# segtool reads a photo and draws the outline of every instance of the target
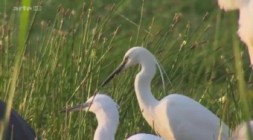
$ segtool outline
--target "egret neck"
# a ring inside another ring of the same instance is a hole
[[[150,85],[153,77],[154,77],[156,69],[155,64],[151,65],[144,62],[142,62],[141,65],[141,70],[137,75],[135,79],[135,83],[134,84],[138,102],[141,108],[143,109],[151,107],[157,104],[158,102],[158,100],[152,95]]]
[[[97,129],[96,129],[94,137],[94,140],[101,140],[106,138],[108,140],[114,140],[114,138],[119,122],[119,115],[117,109],[117,107],[110,107],[112,108],[108,108],[99,110],[99,112],[96,112],[96,116],[98,123]]]
[[[151,55],[143,55],[142,59],[138,59],[140,60],[141,70],[137,75],[135,79],[135,84],[134,82],[135,90],[136,94],[139,105],[145,119],[149,121],[148,122],[152,127],[154,124],[154,116],[149,115],[151,114],[155,114],[152,112],[156,106],[159,102],[156,98],[152,95],[150,86],[151,84],[151,82],[156,72],[156,63],[154,57]]]

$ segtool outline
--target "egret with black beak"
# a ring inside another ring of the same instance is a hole
[[[71,112],[72,111],[79,111],[81,110],[93,112],[96,116],[98,123],[94,136],[93,140],[114,140],[116,131],[119,124],[119,117],[118,106],[116,102],[114,102],[112,98],[107,95],[103,94],[95,94],[95,95],[91,97],[84,103],[70,108],[63,111]],[[163,140],[162,138],[149,134],[142,133],[140,134],[136,134],[127,139],[128,140]]]
[[[156,66],[160,67],[155,57],[155,56],[146,49],[142,47],[133,47],[127,51],[124,57],[122,62],[102,84],[102,86],[106,85],[114,76],[118,74],[122,71],[131,67],[138,64],[141,65],[141,71],[136,75],[134,83],[134,87],[140,109],[144,118],[153,129],[163,138],[167,140],[217,140],[221,137],[221,140],[227,140],[229,137],[229,128],[214,114],[202,105],[194,100],[186,96],[178,94],[171,94],[165,97],[159,101],[152,95],[150,83],[153,78],[156,72]]]

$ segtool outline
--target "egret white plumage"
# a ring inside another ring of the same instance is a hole
[[[94,140],[114,140],[115,134],[119,123],[119,119],[118,106],[116,102],[114,102],[112,98],[107,95],[103,94],[95,94],[95,95],[91,97],[84,103],[70,108],[65,110],[65,111],[69,112],[70,111],[77,111],[81,110],[93,112],[96,116],[98,123],[94,136]],[[145,139],[146,140],[164,140],[156,136],[150,135],[142,133],[141,135],[137,134],[128,139],[129,140],[143,140],[144,137]]]
[[[138,134],[130,136],[127,140],[165,140],[160,137],[150,134],[142,133],[138,133]]]
[[[159,66],[157,61],[153,54],[152,54],[146,49],[142,47],[133,47],[127,51],[122,62],[102,84],[102,87],[109,82],[114,76],[118,74],[123,70],[137,64],[141,64],[141,71],[136,75],[134,85],[135,91],[137,98],[139,106],[143,116],[150,126],[163,138],[167,140],[218,140],[219,135],[222,140],[227,140],[229,137],[229,128],[214,114],[206,108],[197,102],[190,98],[183,95],[177,94],[172,94],[165,97],[159,101],[152,94],[150,86],[152,80],[156,72],[156,65]]]
[[[218,0],[218,3],[221,9],[223,9],[226,11],[238,9],[239,11],[239,25],[238,34],[240,38],[247,46],[250,58],[251,64],[252,69],[253,67],[253,0]]]
[[[251,138],[253,138],[253,121],[251,121],[247,123],[245,122],[238,126],[233,134],[232,139],[230,140],[250,140],[252,139],[248,138],[248,134],[251,134]],[[247,129],[247,124],[248,126],[248,127],[250,130]]]

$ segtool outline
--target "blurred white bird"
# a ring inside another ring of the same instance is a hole
[[[84,103],[64,110],[64,112],[78,111],[81,110],[93,112],[96,116],[98,123],[94,136],[94,140],[114,140],[116,131],[119,123],[119,118],[118,107],[117,103],[114,102],[112,98],[107,95],[103,94],[95,94],[95,95],[91,97]],[[128,139],[126,140],[163,140],[163,139],[157,136],[152,135],[143,133],[139,134],[136,134],[132,136]]]
[[[241,40],[247,45],[251,63],[251,67],[253,68],[253,0],[218,0],[218,3],[221,9],[223,9],[226,11],[238,9],[239,11],[239,25],[238,34]]]
[[[253,137],[253,121],[251,121],[247,123],[245,122],[241,124],[241,125],[236,128],[235,132],[234,132],[231,140],[250,140],[248,137],[249,132],[251,134],[251,138],[253,138],[252,135]],[[247,126],[248,123],[250,131],[248,131]]]
[[[165,97],[159,101],[152,94],[150,85],[153,78],[156,72],[156,66],[159,66],[157,61],[155,57],[146,49],[142,47],[133,47],[127,51],[122,62],[102,84],[102,87],[109,82],[114,76],[118,74],[123,70],[137,64],[141,64],[141,71],[136,75],[134,85],[135,91],[139,105],[141,111],[143,116],[150,126],[163,138],[167,140],[218,140],[219,136],[223,140],[227,140],[229,137],[229,128],[214,114],[206,108],[197,102],[190,98],[183,95],[176,94],[172,94]]]
[[[242,0],[218,0],[218,3],[221,9],[224,9],[226,11],[239,9],[239,2]]]

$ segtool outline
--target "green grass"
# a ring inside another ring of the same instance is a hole
[[[120,139],[138,132],[154,133],[142,117],[134,94],[133,85],[134,77],[138,70],[138,66],[117,77],[105,88],[99,88],[100,84],[121,61],[125,52],[131,47],[138,45],[147,47],[157,58],[163,67],[167,75],[166,82],[166,89],[167,93],[163,93],[161,79],[158,74],[153,81],[152,90],[155,96],[159,99],[170,93],[177,92],[188,96],[198,101],[224,120],[232,129],[242,121],[252,117],[253,113],[251,107],[253,91],[252,84],[252,71],[249,66],[249,59],[246,48],[236,35],[237,25],[236,12],[226,13],[219,10],[217,4],[213,1],[163,1],[159,2],[137,1],[114,1],[74,1],[70,3],[66,1],[43,1],[41,11],[30,11],[30,17],[27,44],[25,52],[22,58],[22,63],[15,90],[12,107],[24,117],[31,125],[39,136],[46,139],[91,139],[97,124],[93,114],[82,112],[67,114],[59,113],[63,108],[85,101],[98,87],[100,91],[109,93],[120,105],[120,125],[117,132],[116,139]],[[0,39],[1,43],[0,48],[0,96],[2,100],[8,101],[12,72],[19,47],[17,42],[21,37],[18,31],[20,24],[20,12],[12,9],[20,4],[15,1],[6,1],[5,4],[0,3]],[[31,5],[35,6],[41,4],[37,1],[33,1]],[[224,96],[224,103],[218,100]]]

